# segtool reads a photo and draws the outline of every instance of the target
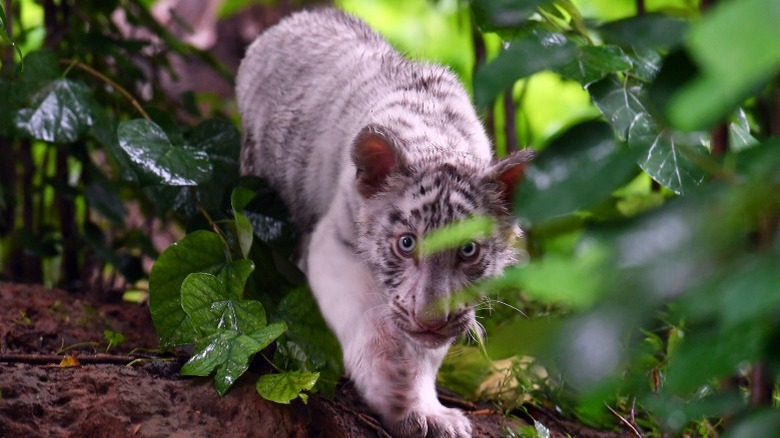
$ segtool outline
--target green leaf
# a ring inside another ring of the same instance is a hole
[[[637,154],[617,141],[610,127],[602,122],[586,122],[572,128],[551,143],[534,161],[525,173],[524,179],[516,193],[515,207],[517,216],[534,223],[548,220],[593,206],[609,198],[611,193],[637,173],[636,160]]]
[[[207,182],[212,176],[212,165],[206,152],[189,146],[174,146],[161,128],[152,121],[138,119],[120,122],[117,133],[120,146],[127,154],[135,166],[143,184],[159,184],[173,186],[188,186],[201,184]]]
[[[749,363],[759,358],[768,342],[772,326],[765,321],[753,321],[724,330],[711,329],[689,330],[688,334],[675,353],[669,360],[665,390],[675,393],[683,393],[694,390],[701,385],[714,380],[737,372],[740,364]]]
[[[59,63],[59,58],[53,51],[44,49],[32,52],[27,54],[24,59],[24,73],[22,77],[22,81],[25,94],[33,93],[39,90],[49,83],[61,78],[62,72]]]
[[[480,107],[485,107],[491,104],[495,97],[511,86],[519,79],[526,77],[543,70],[553,69],[569,63],[576,53],[577,47],[562,34],[540,30],[536,30],[524,37],[510,42],[508,48],[504,50],[490,63],[480,66],[475,73],[474,82],[474,91],[476,104]]]
[[[93,107],[93,116],[94,122],[91,129],[90,136],[100,143],[108,153],[108,157],[111,163],[117,168],[120,180],[136,183],[138,179],[135,173],[135,169],[128,156],[120,147],[117,136],[117,127],[119,122],[114,118],[110,116],[102,106],[96,104]]]
[[[737,152],[750,148],[758,144],[758,140],[752,136],[749,124],[744,110],[740,108],[737,113],[736,119],[729,124],[729,146],[730,150]]]
[[[728,329],[754,321],[765,320],[780,312],[780,272],[777,268],[776,254],[759,257],[748,257],[731,264],[728,270],[719,271],[680,300],[678,311],[687,316],[688,320],[707,321],[716,317],[722,328]]]
[[[255,195],[242,209],[244,214],[249,220],[252,225],[255,237],[287,256],[291,255],[297,244],[297,230],[285,205],[279,194],[268,185],[266,181],[256,177],[243,177],[240,182],[241,187],[249,188]]]
[[[209,183],[198,187],[199,200],[207,210],[219,210],[226,188],[235,181],[239,174],[239,167],[238,162],[241,146],[240,134],[232,123],[223,119],[207,119],[195,127],[189,137],[188,142],[194,150],[206,152],[213,167],[212,173],[215,177],[211,179]]]
[[[571,61],[553,70],[565,77],[569,78],[578,82],[585,86],[591,83],[604,78],[607,74],[621,72],[628,70],[633,66],[631,60],[621,48],[613,45],[603,46],[593,46],[589,45],[578,48],[574,57]]]
[[[252,245],[254,234],[252,225],[247,217],[243,214],[243,210],[255,196],[254,192],[243,187],[236,187],[231,194],[231,202],[239,244],[243,256],[245,259],[248,255]]]
[[[671,49],[681,44],[688,29],[688,22],[668,15],[658,14],[645,14],[605,23],[598,29],[605,43],[618,45],[626,48],[631,47],[638,49]]]
[[[277,403],[288,404],[296,398],[300,397],[305,401],[307,400],[303,391],[308,391],[312,389],[316,383],[319,377],[319,373],[315,372],[309,372],[296,370],[278,374],[267,374],[260,377],[257,382],[256,387],[257,392],[264,398]]]
[[[735,420],[734,424],[723,433],[723,438],[741,438],[766,437],[775,435],[780,429],[780,414],[777,410],[767,407],[751,413]]]
[[[91,96],[90,90],[83,84],[66,79],[57,79],[47,85],[32,97],[32,106],[18,111],[15,120],[16,129],[33,138],[44,141],[56,143],[72,143],[84,136],[93,124]]]
[[[520,27],[525,23],[537,12],[537,8],[546,6],[552,4],[553,0],[484,0],[478,1],[470,2],[474,16],[478,25],[483,32],[488,31],[494,31],[502,29],[512,29]]]
[[[218,276],[221,282],[229,283],[225,289],[234,295],[243,289],[247,271],[251,271],[251,262],[247,260],[230,261],[226,244],[216,233],[200,230],[187,235],[181,240],[164,251],[156,261],[150,274],[150,309],[154,325],[163,345],[168,346],[182,345],[194,342],[196,338],[196,332],[189,317],[182,308],[180,291],[182,283],[189,274],[199,272],[210,273]]]
[[[560,325],[560,321],[553,317],[543,317],[531,318],[519,317],[500,324],[490,335],[489,341],[486,345],[487,354],[493,360],[503,359],[518,355],[527,355],[531,356],[538,355],[546,348],[551,341],[554,334]]]
[[[635,49],[627,53],[632,63],[633,67],[629,72],[630,75],[644,82],[649,82],[653,80],[659,72],[661,68],[661,64],[665,62],[664,58],[654,50],[650,49]]]
[[[231,330],[243,333],[250,333],[258,331],[266,326],[266,317],[264,308],[259,301],[249,300],[240,300],[235,291],[229,291],[230,283],[211,274],[203,273],[194,273],[187,276],[181,285],[181,306],[190,317],[191,322],[201,337],[206,336],[218,331]],[[246,272],[241,275],[244,283],[250,272]]]
[[[437,383],[451,390],[468,399],[472,400],[479,396],[480,387],[490,375],[495,372],[490,360],[479,347],[458,345],[451,347],[437,375]],[[490,344],[494,341],[491,337]]]
[[[108,345],[106,351],[107,351],[125,342],[125,336],[121,333],[110,330],[104,330],[104,340],[108,341]]]
[[[705,140],[704,134],[675,132],[669,129],[665,129],[652,119],[650,115],[646,113],[637,114],[629,132],[628,143],[631,148],[640,152],[639,165],[656,181],[678,194],[685,194],[701,184],[704,179],[704,171],[694,163],[695,154],[709,154],[703,144]]]
[[[8,34],[6,25],[7,19],[3,6],[0,3],[0,37],[7,42],[13,46],[20,58],[23,58],[22,53],[18,45],[14,41],[12,37]]]
[[[247,369],[252,358],[255,354],[263,349],[285,332],[286,328],[285,324],[271,324],[258,331],[247,334],[232,330],[220,330],[198,341],[192,358],[181,368],[182,375],[207,376],[214,372],[215,386],[220,395],[224,395],[228,390]]]
[[[643,85],[636,81],[622,80],[615,74],[610,76],[587,87],[595,105],[624,141],[628,138],[628,131],[638,114],[648,112],[641,98],[643,93]]]
[[[338,341],[322,318],[318,305],[308,288],[302,287],[290,291],[279,304],[274,315],[274,320],[280,320],[286,322],[289,329],[285,336],[285,345],[293,344],[306,355],[302,358],[290,358],[295,366],[306,369],[314,368],[322,373],[322,377],[318,382],[318,389],[326,393],[332,393],[342,373],[342,352]]]
[[[253,300],[239,300],[240,292],[251,271],[251,263],[247,266],[246,260],[242,260],[235,279],[222,278],[206,273],[194,273],[187,276],[181,286],[181,304],[200,337],[196,345],[193,357],[182,367],[182,374],[205,376],[215,371],[215,386],[222,396],[248,368],[252,357],[288,330],[285,323],[278,323],[267,325],[265,311],[261,303]]]
[[[690,30],[687,47],[702,71],[702,76],[681,90],[673,97],[669,108],[668,115],[673,125],[685,130],[706,129],[724,118],[759,86],[767,81],[780,71],[780,44],[773,43],[780,40],[780,3],[775,0],[744,0],[720,3]]]
[[[535,259],[527,266],[509,269],[504,278],[488,282],[491,290],[514,286],[522,289],[525,295],[536,301],[553,304],[561,304],[567,307],[578,309],[590,308],[605,292],[605,285],[608,279],[605,274],[609,272],[606,268],[610,259],[608,250],[595,242],[586,242],[572,255],[554,253]]]
[[[484,216],[477,216],[452,223],[442,228],[433,231],[426,235],[420,243],[420,256],[427,256],[445,250],[457,247],[467,242],[490,234],[495,227],[495,223],[491,218]]]
[[[701,183],[705,173],[693,162],[697,154],[707,154],[703,145],[706,140],[702,134],[696,133],[686,134],[673,131],[665,127],[654,118],[645,100],[644,86],[636,80],[628,79],[622,81],[614,75],[593,84],[589,88],[594,103],[621,137],[627,140],[630,147],[639,153],[638,164],[656,181],[679,194],[687,192]]]

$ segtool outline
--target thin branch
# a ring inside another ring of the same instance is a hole
[[[608,410],[620,420],[625,426],[629,428],[634,435],[639,438],[644,438],[643,434],[639,432],[637,428],[628,420],[622,416],[612,408],[609,405],[605,404]]]
[[[77,60],[60,59],[60,63],[68,65],[66,72],[75,67],[80,69],[92,75],[108,84],[130,101],[134,108],[147,120],[151,120],[150,116],[145,112],[134,96],[123,87],[110,78],[89,66]]]
[[[198,205],[198,209],[205,218],[216,234],[217,234],[226,242],[228,241],[227,238],[219,227],[206,210],[202,205]]]
[[[59,364],[66,355],[34,354],[4,354],[0,356],[0,363],[22,363],[36,365],[54,365]],[[138,358],[122,355],[96,354],[91,355],[73,355],[80,364],[118,364],[125,365]]]

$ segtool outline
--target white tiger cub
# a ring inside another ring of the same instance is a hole
[[[243,125],[242,173],[264,177],[281,195],[305,238],[301,263],[325,319],[341,343],[346,370],[362,397],[379,414],[390,433],[400,436],[470,437],[471,423],[460,410],[444,407],[436,397],[435,376],[451,342],[475,324],[473,307],[447,303],[448,296],[481,278],[497,275],[518,256],[511,242],[518,233],[510,211],[511,193],[533,153],[523,150],[495,163],[488,138],[461,84],[451,72],[440,66],[408,61],[362,21],[332,8],[296,13],[261,34],[248,50],[238,72],[236,92]],[[493,233],[453,249],[427,255],[417,251],[422,238],[432,230],[475,215],[487,215],[496,221]]]

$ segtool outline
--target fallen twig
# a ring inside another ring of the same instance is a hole
[[[620,420],[625,426],[629,428],[634,435],[638,438],[644,438],[643,434],[639,432],[637,428],[628,420],[622,416],[616,411],[612,408],[609,405],[605,404],[608,410]]]
[[[66,355],[46,354],[4,354],[0,356],[0,363],[23,363],[37,365],[48,365],[59,364]],[[84,354],[82,355],[74,355],[80,364],[118,364],[125,365],[139,358],[135,356],[103,354]]]

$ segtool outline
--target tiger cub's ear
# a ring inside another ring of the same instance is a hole
[[[522,149],[524,150],[514,152],[500,160],[493,166],[489,173],[489,179],[498,182],[501,189],[501,199],[506,203],[507,207],[511,207],[511,205],[514,200],[514,194],[517,186],[523,177],[528,163],[535,157],[536,153],[533,149]]]
[[[359,194],[365,198],[370,198],[383,189],[388,176],[406,166],[404,158],[392,139],[392,136],[379,126],[369,125],[362,129],[354,141],[352,151],[352,159],[357,169],[357,187]]]

